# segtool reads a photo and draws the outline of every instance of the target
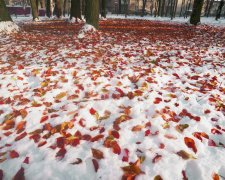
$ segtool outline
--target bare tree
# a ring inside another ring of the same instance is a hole
[[[101,17],[106,18],[106,0],[102,0],[102,2],[101,6],[102,4],[101,9]]]
[[[38,11],[35,0],[30,0],[31,4],[32,12],[33,19],[34,21],[39,19],[38,15]]]
[[[72,19],[72,17],[76,18],[76,22],[78,19],[82,19],[81,14],[81,0],[71,0],[71,10],[70,19]]]
[[[192,13],[190,19],[190,23],[196,25],[200,22],[201,11],[203,6],[204,0],[194,0],[193,8]]]
[[[143,4],[141,13],[141,17],[144,17],[145,11],[147,0],[143,0]]]
[[[216,16],[216,20],[218,20],[220,18],[223,6],[224,6],[224,0],[221,0],[218,8]]]
[[[4,1],[5,0],[0,0],[0,13],[1,11],[0,16],[0,22],[3,21],[12,21],[11,17]]]
[[[89,24],[93,26],[97,29],[99,29],[99,0],[86,0],[85,3],[86,3],[85,10],[85,15],[87,24]]]

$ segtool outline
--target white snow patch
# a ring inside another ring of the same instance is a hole
[[[0,22],[0,34],[3,33],[9,34],[13,32],[18,32],[20,28],[13,22],[9,21],[2,21],[4,22]]]
[[[94,26],[93,28],[93,26],[89,24],[85,24],[79,32],[78,37],[79,38],[84,38],[86,33],[89,32],[95,32],[98,30],[96,30]]]

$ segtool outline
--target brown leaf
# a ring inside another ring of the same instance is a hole
[[[70,164],[74,165],[82,163],[82,160],[79,158],[76,159],[78,160]]]
[[[163,180],[160,175],[158,175],[154,177],[154,180]]]
[[[99,165],[96,159],[92,159],[93,164],[95,169],[95,172],[97,172],[99,168]]]
[[[13,178],[12,180],[25,180],[24,173],[24,169],[22,166],[21,168],[16,174]]]
[[[118,131],[112,130],[110,130],[109,133],[109,135],[114,137],[115,138],[119,139],[120,136]]]
[[[176,154],[186,160],[191,159],[195,159],[197,158],[183,150],[180,150],[180,151],[176,153]]]
[[[58,100],[64,97],[64,95],[65,97],[67,93],[65,92],[63,92],[59,94],[54,98],[57,100]]]
[[[161,155],[157,155],[153,158],[152,163],[155,163],[159,161],[162,157]]]
[[[117,142],[116,141],[112,141],[111,146],[113,153],[120,155],[121,151],[121,149]]]
[[[99,150],[92,148],[91,147],[92,153],[94,158],[99,159],[103,159],[104,157],[103,152]]]
[[[14,158],[18,158],[19,156],[19,155],[15,150],[11,150],[13,151],[10,151],[9,156],[13,159]]]
[[[98,135],[94,137],[91,139],[91,142],[94,142],[99,140],[103,138],[105,136],[103,135]]]
[[[133,127],[132,130],[133,131],[141,131],[141,129],[145,126],[137,125]]]

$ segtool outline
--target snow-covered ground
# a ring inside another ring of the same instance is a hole
[[[171,24],[168,19],[163,18],[153,21],[146,21],[118,20],[113,18],[99,23],[101,32],[80,30],[82,24],[73,24],[47,21],[34,23],[30,17],[14,19],[22,28],[18,34],[0,35],[0,179],[22,178],[36,180],[42,179],[47,180],[89,180],[94,179],[113,180],[134,178],[140,180],[153,179],[178,180],[182,179],[197,180],[210,180],[225,177],[225,61],[224,29],[207,26],[200,26],[196,27],[178,22],[178,17]]]

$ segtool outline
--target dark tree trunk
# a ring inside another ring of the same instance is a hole
[[[220,18],[222,9],[224,4],[224,0],[221,0],[218,8],[216,16],[216,20],[218,20]]]
[[[39,19],[38,14],[38,12],[35,0],[30,0],[32,11],[33,20],[38,19]]]
[[[106,0],[102,0],[102,4],[101,13],[101,17],[106,18]]]
[[[0,13],[1,11],[0,16],[0,22],[3,21],[12,21],[11,17],[4,1],[5,0],[0,0]]]
[[[200,18],[203,5],[204,1],[205,0],[194,0],[193,8],[192,13],[190,19],[190,23],[196,25],[200,22]]]
[[[171,0],[170,11],[171,20],[173,20],[173,8],[174,0]]]
[[[37,13],[38,13],[38,2],[40,1],[36,0]]]
[[[165,4],[165,0],[163,0],[162,3],[161,16],[164,16]]]
[[[128,0],[124,0],[124,8],[125,14],[125,18],[127,18],[128,12]]]
[[[50,19],[51,15],[50,2],[50,0],[47,0],[46,7],[46,13],[47,17],[49,17]]]
[[[67,0],[64,0],[63,7],[63,15],[65,18],[66,12],[66,10]]]
[[[41,9],[42,7],[43,9],[43,4],[42,0],[40,0]]]
[[[85,15],[85,0],[82,0],[82,15]]]
[[[71,0],[71,10],[70,19],[72,19],[72,17],[76,18],[76,22],[78,19],[82,19],[81,16],[81,1],[79,0]]]
[[[209,17],[212,6],[213,6],[214,0],[211,0],[210,3],[210,5],[208,9],[207,16],[208,17]]]
[[[151,17],[153,14],[153,0],[151,2],[150,13],[151,11]]]
[[[161,12],[162,4],[162,0],[158,0],[158,16],[161,16]]]
[[[141,13],[141,17],[144,17],[145,13],[145,9],[147,1],[148,0],[143,0],[143,5]]]
[[[60,18],[62,14],[61,7],[61,1],[59,0],[55,0],[55,14],[57,18]]]
[[[205,9],[204,15],[206,16],[208,11],[209,4],[210,0],[207,0],[207,3]]]
[[[122,14],[121,9],[121,0],[119,0],[119,14]]]
[[[182,2],[180,14],[179,16],[181,17],[182,15],[185,3],[185,0],[182,0]]]
[[[175,0],[175,4],[174,9],[173,16],[175,19],[177,8],[178,0]]]
[[[167,16],[169,12],[170,5],[172,0],[168,0],[168,4],[167,4],[165,16]]]
[[[99,29],[99,0],[86,0],[85,3],[86,1],[85,11],[85,15],[87,24],[89,24],[93,26],[97,29]]]

